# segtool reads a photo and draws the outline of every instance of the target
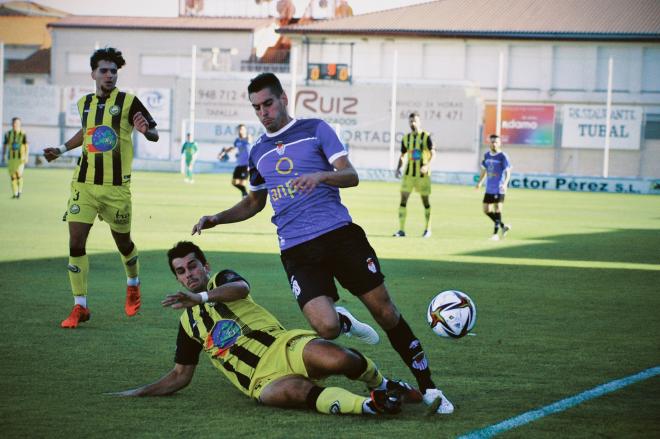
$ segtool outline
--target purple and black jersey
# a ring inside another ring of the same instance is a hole
[[[321,183],[312,192],[305,194],[292,189],[292,181],[300,175],[323,171],[334,171],[332,164],[339,157],[346,156],[347,152],[334,131],[327,123],[319,119],[294,120],[275,133],[265,133],[258,138],[249,153],[249,187],[251,191],[267,190],[274,213],[272,221],[277,227],[280,249],[284,250],[322,235],[352,222],[347,209],[341,202],[339,191],[337,187]]]
[[[500,194],[505,192],[504,188],[502,187],[504,183],[504,172],[511,167],[508,157],[505,152],[500,152],[493,154],[490,150],[484,154],[484,158],[481,165],[487,171],[486,188],[486,194]]]
[[[248,151],[249,143],[248,139],[244,138],[237,137],[234,142],[234,146],[237,150],[236,159],[236,166],[248,166]]]

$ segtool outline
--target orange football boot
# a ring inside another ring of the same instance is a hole
[[[127,286],[126,293],[125,312],[129,317],[136,315],[141,305],[140,285],[139,284],[136,286]]]
[[[80,305],[75,305],[72,310],[70,314],[66,319],[61,322],[61,328],[76,328],[79,323],[85,322],[89,320],[91,315],[89,309],[84,307]]]

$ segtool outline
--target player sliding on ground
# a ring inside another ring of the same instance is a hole
[[[351,293],[360,299],[386,333],[392,345],[416,379],[425,401],[433,410],[443,414],[453,413],[454,407],[432,381],[430,368],[421,344],[393,302],[385,285],[378,258],[361,227],[353,223],[347,208],[341,202],[339,188],[356,186],[359,182],[358,175],[348,158],[348,153],[332,128],[320,119],[293,119],[287,112],[288,99],[277,77],[271,73],[265,73],[253,78],[248,87],[249,101],[266,132],[256,140],[249,153],[250,184],[248,196],[229,209],[211,216],[203,216],[193,228],[193,235],[218,225],[243,221],[262,211],[269,196],[274,213],[272,221],[276,224],[283,265],[292,291],[300,308],[313,329],[324,339],[334,339],[343,333],[370,344],[378,343],[380,337],[370,326],[357,320],[344,308],[333,305],[339,298],[334,278]]]
[[[215,367],[225,375],[242,393],[266,405],[286,408],[305,407],[327,414],[394,414],[400,411],[403,398],[421,399],[421,395],[406,384],[384,378],[371,360],[357,351],[340,347],[308,330],[285,330],[275,317],[251,299],[249,282],[235,272],[226,269],[212,275],[204,253],[194,243],[182,241],[168,251],[169,266],[176,278],[186,290],[166,297],[162,302],[163,306],[184,310],[180,319],[176,348],[174,369],[155,383],[113,394],[120,396],[153,396],[170,395],[186,387],[192,379],[200,353],[203,349]],[[314,381],[331,375],[344,375],[349,379],[363,381],[371,390],[370,397],[360,396],[338,387],[320,387]]]

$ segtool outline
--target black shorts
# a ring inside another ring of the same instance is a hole
[[[234,169],[232,179],[244,180],[248,178],[248,171],[247,166],[236,166]]]
[[[488,204],[492,204],[503,203],[505,199],[505,194],[492,194],[486,193],[483,199],[483,203]]]
[[[354,295],[359,296],[370,291],[383,283],[384,279],[376,253],[369,243],[363,230],[360,226],[352,223],[327,233],[311,240],[282,251],[281,258],[291,288],[301,310],[309,300],[322,296],[329,296],[336,302],[339,298],[334,279],[336,278],[342,286]]]

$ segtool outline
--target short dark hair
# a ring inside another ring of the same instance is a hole
[[[242,123],[237,125],[237,129],[240,129],[242,127],[246,127],[246,125]]]
[[[420,117],[420,115],[418,111],[413,111],[413,112],[409,114],[409,119],[415,117]]]
[[[21,120],[20,117],[13,117],[11,121],[12,123],[12,124],[16,121],[18,120],[19,121]]]
[[[180,258],[184,257],[191,253],[194,253],[196,258],[204,265],[206,265],[207,261],[205,256],[203,252],[198,246],[193,243],[189,241],[180,241],[167,252],[169,266],[173,274],[176,276],[176,273],[172,265],[173,259]]]
[[[248,94],[255,93],[267,88],[278,98],[282,95],[284,91],[280,82],[276,75],[270,72],[266,72],[258,75],[254,78],[252,78],[248,87]]]
[[[112,62],[116,64],[118,69],[119,69],[126,64],[126,62],[122,55],[122,52],[114,48],[110,47],[106,47],[101,49],[97,49],[90,58],[90,64],[92,71],[96,70],[100,61],[102,60]]]
[[[489,137],[489,139],[496,139],[500,138],[500,136],[496,134],[491,134]]]

